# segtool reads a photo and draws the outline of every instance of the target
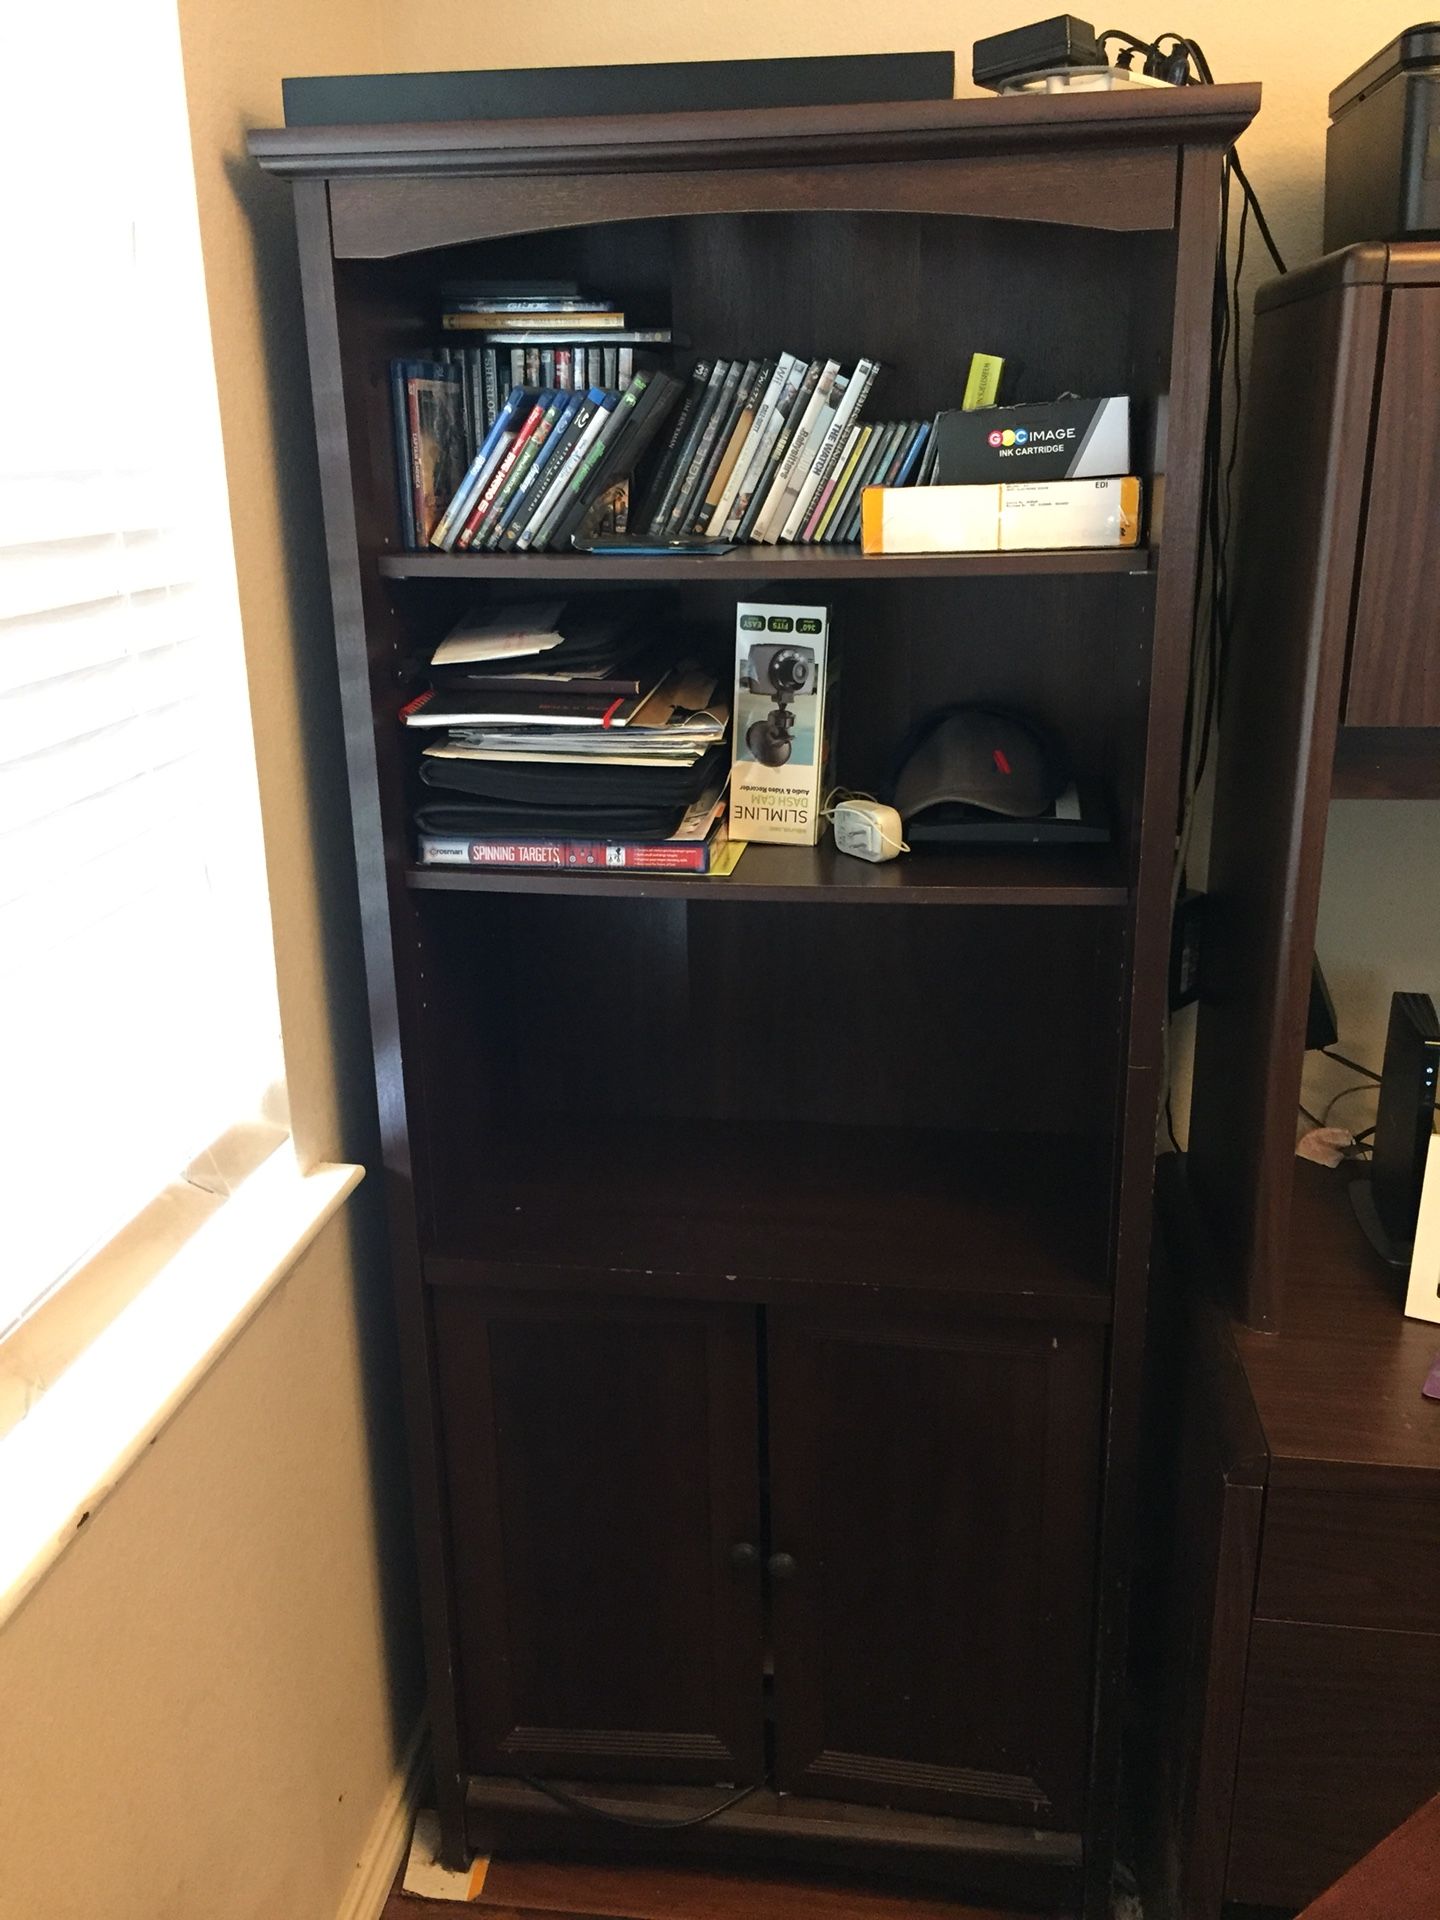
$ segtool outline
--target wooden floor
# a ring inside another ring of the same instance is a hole
[[[497,1859],[490,1863],[480,1900],[462,1904],[407,1896],[397,1888],[388,1901],[381,1920],[580,1920],[1027,1920],[1027,1916],[958,1904],[926,1895],[874,1890],[842,1882],[813,1882],[689,1871],[666,1866],[604,1865]]]

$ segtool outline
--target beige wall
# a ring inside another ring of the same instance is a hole
[[[1337,1009],[1341,1051],[1365,1065],[1382,1061],[1391,992],[1399,990],[1427,992],[1440,1007],[1440,803],[1339,801],[1331,803],[1316,945]],[[1306,1106],[1317,1115],[1338,1094],[1359,1084],[1355,1072],[1311,1055],[1301,1092]],[[1374,1122],[1375,1097],[1364,1091],[1338,1102],[1332,1120],[1355,1130]]]
[[[1048,16],[1046,0],[993,0],[956,6],[952,0],[914,0],[907,6],[876,7],[872,0],[809,0],[778,7],[770,0],[693,0],[683,7],[656,0],[631,0],[620,17],[574,0],[559,0],[545,10],[543,34],[523,10],[474,8],[446,17],[442,56],[437,50],[433,15],[410,0],[376,0],[382,65],[392,69],[547,64],[549,47],[562,47],[564,61],[597,63],[955,48],[959,92],[970,93],[970,51],[974,38]],[[1177,11],[1146,1],[1094,19],[1099,27],[1123,23],[1139,33],[1186,30],[1201,43],[1219,79],[1263,80],[1266,107],[1245,143],[1248,169],[1296,254],[1318,248],[1320,186],[1328,91],[1413,16],[1401,7],[1358,8],[1351,0],[1279,0],[1265,7],[1250,0],[1192,0]]]
[[[348,1213],[341,1211],[0,1634],[0,1916],[13,1920],[333,1920],[415,1720],[414,1661],[390,1662],[410,1634],[404,1576],[391,1589],[380,1569],[407,1559],[371,1481],[376,1439],[364,1412],[374,1330],[357,1306]]]
[[[180,0],[179,8],[202,237],[260,782],[287,1066],[297,1143],[302,1158],[365,1157],[370,1099],[363,1008],[328,597],[290,189],[252,165],[244,149],[249,127],[282,124],[280,80],[283,74],[363,68],[379,58],[375,0]]]
[[[378,1180],[370,1179],[317,1239],[0,1634],[0,1920],[332,1920],[342,1901],[421,1709],[418,1633]],[[279,123],[281,74],[376,64],[376,20],[367,0],[181,0],[180,13],[270,877],[288,1073],[301,1158],[376,1161],[363,994],[289,189],[258,174],[242,153],[246,126]]]

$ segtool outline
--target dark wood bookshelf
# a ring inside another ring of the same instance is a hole
[[[438,1809],[446,1858],[522,1844],[743,1862],[789,1847],[812,1868],[942,1879],[952,1895],[1108,1917],[1117,1832],[1123,1687],[1177,791],[1198,550],[1221,168],[1259,89],[1255,87],[539,122],[256,132],[251,152],[294,184],[409,1425]],[[674,333],[672,364],[800,351],[883,363],[874,416],[918,420],[959,401],[973,351],[1001,352],[1020,370],[1016,401],[1126,393],[1141,421],[1169,408],[1163,542],[1131,550],[867,557],[854,549],[748,547],[713,556],[403,553],[387,365],[433,349],[445,279],[571,278]],[[650,585],[729,674],[738,597],[823,598],[842,656],[833,780],[875,792],[917,718],[963,700],[1033,713],[1106,797],[1112,846],[920,852],[876,868],[818,849],[752,846],[727,879],[419,869],[412,823],[419,744],[397,713],[457,613],[509,593]],[[539,1776],[679,1821],[726,1783],[757,1790],[733,1818],[644,1835],[534,1803]]]
[[[526,554],[390,552],[379,559],[379,574],[390,579],[497,580],[542,590],[548,582],[706,581],[742,583],[759,581],[823,583],[845,581],[1046,576],[1149,573],[1154,559],[1149,547],[961,554],[864,555],[859,548],[750,545],[722,553],[654,555],[567,553]]]
[[[1118,907],[1126,904],[1129,894],[1114,850],[1074,846],[1056,849],[977,847],[967,852],[929,850],[876,866],[838,853],[829,839],[815,848],[749,845],[732,874],[720,876],[417,866],[407,869],[407,882],[414,889],[442,891],[577,894],[665,900],[839,904],[886,902],[897,905]]]
[[[934,1308],[950,1300],[974,1311],[1106,1321],[1110,1312],[1094,1142],[1048,1135],[1002,1135],[897,1127],[813,1126],[790,1152],[783,1181],[756,1182],[752,1142],[729,1123],[678,1120],[622,1123],[608,1129],[603,1157],[586,1127],[554,1122],[522,1126],[500,1146],[485,1185],[437,1196],[437,1247],[425,1255],[426,1278],[437,1285],[576,1287],[782,1304],[834,1287],[865,1297],[909,1295]],[[571,1169],[560,1205],[547,1169],[556,1163]]]
[[[1013,1826],[919,1814],[882,1813],[872,1818],[862,1809],[828,1800],[760,1791],[704,1824],[675,1832],[666,1840],[667,1854],[714,1872],[717,1836],[723,1849],[732,1835],[762,1864],[742,1880],[724,1879],[726,1904],[710,1908],[718,1920],[731,1910],[762,1917],[808,1897],[787,1880],[773,1893],[767,1882],[772,1874],[815,1875],[819,1859],[832,1866],[852,1861],[862,1870],[870,1847],[881,1838],[903,1865],[904,1877],[930,1890],[932,1899],[910,1898],[921,1914],[951,1911],[958,1920],[968,1912],[950,1902],[957,1839],[963,1842],[981,1896],[987,1900],[987,1920],[999,1920],[989,1902],[1021,1897],[1046,1909],[1062,1906],[1082,1864],[1077,1834],[1026,1834],[1022,1842]],[[567,1850],[564,1813],[542,1788],[500,1775],[472,1781],[469,1796],[474,1819],[500,1819],[517,1836],[517,1852],[529,1861],[548,1861]],[[558,1783],[623,1819],[639,1822],[701,1816],[715,1804],[707,1789],[618,1786],[598,1789],[582,1778]],[[896,1920],[907,1910],[879,1888],[869,1899],[848,1877],[837,1885],[827,1879],[814,1886],[813,1899],[850,1920],[866,1920],[872,1909]],[[642,1826],[620,1848],[643,1858],[633,1871],[644,1874],[647,1839]],[[411,1915],[387,1915],[381,1920],[411,1920]],[[690,1885],[678,1897],[695,1899]]]

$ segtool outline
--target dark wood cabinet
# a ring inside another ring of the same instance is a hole
[[[1196,576],[1222,157],[1259,105],[1253,86],[251,135],[252,151],[295,190],[411,1446],[438,1806],[447,1858],[479,1845],[625,1850],[902,1873],[983,1898],[1108,1915],[1116,1839],[1128,1588],[1177,790]],[[886,417],[920,419],[957,402],[974,351],[1004,352],[1021,371],[1016,400],[1130,394],[1145,493],[1158,495],[1147,423],[1168,419],[1163,521],[1127,551],[879,556],[802,544],[663,556],[408,552],[400,540],[389,360],[433,351],[447,280],[572,278],[675,334],[673,361],[799,352],[884,360]],[[925,850],[878,869],[820,848],[750,847],[730,878],[426,869],[413,856],[417,753],[398,716],[457,613],[501,595],[584,597],[650,586],[729,675],[737,598],[821,600],[842,649],[835,778],[874,791],[917,718],[959,700],[1026,709],[1105,796],[1112,838],[1104,847]]]
[[[1094,1331],[1022,1323],[961,1326],[880,1315],[784,1313],[773,1315],[769,1363],[772,1542],[794,1565],[772,1588],[778,1784],[785,1790],[1042,1826],[1076,1826],[1082,1815],[1088,1706],[1084,1672],[1092,1609],[1095,1492],[1099,1461],[1100,1343]]]
[[[1268,283],[1257,294],[1238,525],[1236,632],[1226,670],[1224,721],[1218,744],[1202,999],[1197,1020],[1189,1148],[1190,1175],[1226,1267],[1220,1281],[1236,1317],[1252,1327],[1283,1332],[1297,1110],[1330,799],[1440,797],[1440,246],[1431,241],[1359,244]]]
[[[1155,1871],[1179,1920],[1218,1920],[1222,1899],[1296,1907],[1310,1900],[1440,1787],[1440,1614],[1434,1579],[1440,1542],[1440,1422],[1420,1393],[1437,1345],[1433,1327],[1403,1318],[1403,1289],[1364,1239],[1344,1190],[1355,1168],[1327,1170],[1294,1154],[1329,802],[1440,796],[1440,248],[1431,240],[1355,245],[1263,286],[1258,296],[1240,493],[1237,610],[1218,751],[1207,926],[1188,1151],[1171,1221],[1178,1265],[1197,1297],[1190,1337],[1169,1356],[1172,1395],[1200,1421],[1254,1429],[1242,1459],[1205,1478],[1189,1473],[1183,1448],[1160,1510],[1176,1535],[1175,1558],[1206,1542],[1188,1585],[1173,1583],[1158,1660],[1187,1675],[1181,1707],[1169,1714]],[[1385,927],[1375,926],[1375,961],[1384,958]]]
[[[1251,1629],[1227,1878],[1232,1897],[1257,1905],[1287,1906],[1313,1898],[1356,1863],[1440,1787],[1435,1729],[1440,1712],[1440,1641],[1429,1635],[1333,1627],[1257,1618]]]
[[[1378,390],[1371,441],[1361,563],[1342,718],[1346,727],[1440,728],[1440,539],[1436,539],[1440,505],[1440,363],[1440,249],[1433,250],[1433,285],[1398,284],[1389,289],[1378,368]]]
[[[1096,1328],[847,1313],[771,1312],[686,1302],[442,1290],[435,1301],[437,1352],[457,1588],[465,1596],[456,1621],[466,1760],[479,1773],[737,1784],[763,1777],[767,1714],[773,1728],[776,1785],[785,1792],[1070,1828],[1082,1816],[1095,1498],[1099,1463],[1100,1337]]]
[[[625,1299],[464,1293],[442,1292],[436,1302],[437,1355],[459,1604],[456,1621],[466,1762],[474,1771],[641,1780],[751,1782],[763,1774],[761,1582],[755,1313],[742,1308]]]
[[[1440,1553],[1440,1422],[1419,1391],[1435,1355],[1435,1328],[1403,1318],[1391,1274],[1372,1255],[1344,1194],[1346,1171],[1296,1162],[1285,1330],[1278,1337],[1243,1328],[1207,1296],[1227,1269],[1178,1164],[1162,1185],[1176,1270],[1176,1326],[1157,1354],[1157,1393],[1183,1414],[1176,1459],[1156,1490],[1155,1534],[1169,1533],[1169,1578],[1145,1599],[1154,1620],[1146,1712],[1156,1740],[1148,1861],[1156,1908],[1181,1920],[1220,1920],[1224,1900],[1293,1909],[1312,1899],[1440,1788],[1440,1608],[1434,1580]]]

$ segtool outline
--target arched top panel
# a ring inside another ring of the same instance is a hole
[[[731,169],[533,176],[337,178],[330,182],[332,238],[336,258],[378,259],[523,233],[649,218],[739,213],[808,212],[966,215],[1123,231],[1169,229],[1174,223],[1178,170],[1177,148],[1101,148],[1078,153],[980,154],[930,161]]]

